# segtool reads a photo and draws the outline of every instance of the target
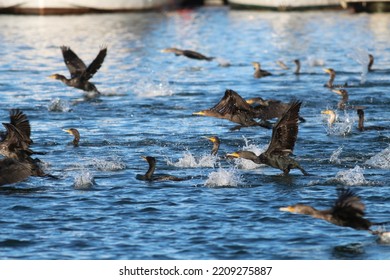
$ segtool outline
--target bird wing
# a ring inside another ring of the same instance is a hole
[[[63,55],[64,61],[71,75],[71,78],[79,77],[80,76],[85,72],[87,68],[84,62],[67,46],[61,46],[61,50]]]
[[[223,115],[230,114],[235,114],[238,112],[248,112],[253,113],[253,108],[236,92],[232,90],[228,89],[225,92],[224,97],[219,101],[220,102],[210,109],[211,110],[215,111]]]
[[[332,209],[333,213],[333,215],[344,219],[349,219],[353,217],[360,217],[364,216],[365,205],[364,204],[361,200],[352,190],[348,189],[341,189],[337,200],[336,200],[334,205]]]
[[[264,104],[261,104],[254,107],[257,112],[256,116],[261,119],[266,120],[277,118],[281,117],[285,111],[289,108],[290,104],[284,103],[278,100],[265,100]]]
[[[6,137],[5,138],[1,144],[2,145],[6,146],[8,150],[14,152],[18,150],[21,150],[28,149],[28,145],[24,140],[24,135],[20,133],[20,131],[13,125],[9,123],[3,123],[3,124],[7,131]]]
[[[30,138],[31,134],[31,127],[26,115],[20,110],[18,109],[11,109],[10,114],[10,123],[17,129],[19,134],[23,137],[23,139],[27,144],[31,144],[32,142]]]
[[[93,77],[94,74],[99,70],[103,63],[107,53],[107,47],[101,48],[97,56],[88,67],[83,75],[83,78],[87,80],[88,80]]]
[[[190,58],[194,59],[205,60],[211,60],[214,58],[212,57],[208,57],[200,53],[194,51],[188,50],[183,50],[183,55]]]
[[[287,111],[283,114],[279,120],[275,125],[273,129],[272,134],[271,140],[268,148],[265,153],[268,154],[274,153],[291,154],[293,151],[295,143],[297,138],[298,130],[298,125],[299,113],[301,102],[299,101],[292,101]]]
[[[31,166],[27,162],[23,162],[13,159],[9,158],[5,158],[5,159],[0,160],[0,185],[11,184],[25,179],[31,175]]]

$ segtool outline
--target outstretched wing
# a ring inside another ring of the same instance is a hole
[[[234,114],[238,112],[238,111],[251,113],[253,112],[253,108],[236,92],[232,90],[228,89],[225,92],[224,97],[220,100],[221,101],[209,110],[211,110],[215,111],[223,115],[230,114]]]
[[[30,139],[31,133],[31,127],[26,115],[19,109],[11,109],[10,114],[10,123],[17,129],[19,134],[22,136],[22,140],[24,140],[28,145],[32,143],[32,140]]]
[[[93,77],[93,76],[100,68],[102,64],[103,63],[107,53],[107,47],[103,47],[99,52],[97,56],[93,61],[88,67],[83,75],[83,78],[87,80],[88,80]]]
[[[337,200],[336,200],[334,205],[332,209],[333,210],[333,214],[342,217],[346,218],[349,217],[360,217],[364,216],[365,205],[364,204],[361,200],[352,190],[348,189],[341,189]]]
[[[61,46],[61,50],[63,55],[64,61],[71,75],[71,78],[79,77],[80,76],[85,72],[87,68],[84,62],[67,46]]]
[[[298,125],[299,113],[301,102],[299,101],[293,101],[285,113],[281,117],[274,127],[272,132],[272,136],[271,141],[267,150],[265,153],[269,154],[273,153],[290,154],[292,153],[294,148],[297,137],[298,131]]]

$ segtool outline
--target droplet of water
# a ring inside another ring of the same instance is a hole
[[[241,178],[238,173],[236,169],[228,169],[220,168],[216,171],[214,171],[210,173],[204,185],[210,187],[231,186],[238,186],[241,182]]]

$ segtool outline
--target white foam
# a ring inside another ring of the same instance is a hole
[[[126,168],[126,164],[118,159],[94,159],[92,160],[94,165],[98,170],[105,171],[113,171],[122,170]]]
[[[347,186],[364,185],[368,184],[369,182],[365,179],[362,168],[358,166],[356,166],[352,169],[350,169],[345,171],[341,171],[336,174],[336,180],[343,184]]]
[[[340,147],[334,151],[333,152],[331,156],[330,157],[329,161],[330,163],[339,164],[341,163],[341,161],[339,157],[342,151],[343,147]]]
[[[377,168],[386,169],[390,169],[390,147],[389,147],[385,149],[372,157],[364,163],[368,165]]]
[[[173,91],[170,87],[168,83],[163,81],[159,81],[159,83],[154,83],[149,80],[140,80],[134,85],[133,90],[136,95],[141,98],[150,98],[160,96],[169,96],[173,95]]]
[[[231,169],[218,168],[218,170],[214,171],[209,174],[208,178],[204,184],[206,186],[211,187],[232,186],[237,186],[242,183],[240,175],[238,174],[236,169],[231,168]]]
[[[49,106],[48,105],[48,110],[54,112],[68,112],[72,109],[71,108],[68,102],[60,99],[61,98],[53,98],[55,99],[51,100]]]
[[[249,170],[258,168],[258,167],[262,165],[257,164],[250,160],[238,158],[234,160],[235,166],[239,169],[244,169]],[[253,152],[254,153],[258,156],[266,150],[267,146],[260,147],[256,146],[258,145],[250,144],[250,140],[249,140],[244,137],[245,144],[242,148],[242,150],[249,151]]]
[[[332,124],[331,125],[328,121],[328,125],[326,127],[327,133],[328,135],[345,136],[351,134],[354,123],[354,118],[350,117],[347,111],[344,111],[343,115],[341,115],[337,114],[336,120],[337,121]]]
[[[77,174],[74,179],[74,188],[83,190],[84,189],[90,189],[94,184],[94,178],[92,174],[87,170],[81,170],[81,173]]]
[[[188,168],[207,167],[215,167],[215,165],[217,161],[217,157],[212,155],[205,155],[199,158],[198,159],[193,156],[191,152],[188,151],[182,155],[184,156],[177,161],[178,162],[173,162],[168,159],[166,164],[173,166],[183,168]]]

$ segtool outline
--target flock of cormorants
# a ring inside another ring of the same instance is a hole
[[[290,157],[293,152],[298,133],[299,121],[304,122],[304,118],[299,115],[300,108],[302,103],[296,99],[288,103],[284,103],[278,100],[265,100],[260,97],[253,98],[246,100],[233,90],[227,89],[221,100],[215,106],[192,114],[226,119],[237,124],[232,130],[244,127],[257,126],[272,130],[272,136],[268,147],[265,152],[257,155],[249,151],[238,151],[227,154],[225,158],[243,158],[259,164],[264,164],[281,170],[285,176],[293,169],[298,169],[305,175],[309,175],[300,165],[297,161]],[[11,109],[10,114],[10,123],[2,123],[7,131],[0,133],[0,154],[4,157],[0,162],[0,185],[12,184],[24,180],[30,176],[52,176],[45,173],[40,166],[40,160],[31,156],[42,153],[31,151],[30,146],[33,142],[31,138],[31,128],[27,117],[20,109]],[[373,223],[363,218],[365,206],[358,196],[351,189],[342,189],[332,208],[327,210],[318,210],[310,206],[299,204],[280,208],[281,211],[303,214],[322,219],[339,226],[349,227],[360,230],[368,230],[375,234],[382,235],[388,233],[371,230],[371,226],[384,224],[386,223]],[[100,68],[107,54],[107,47],[101,48],[98,54],[88,67],[69,47],[63,45],[61,49],[64,61],[70,73],[70,79],[60,74],[55,74],[49,77],[62,81],[66,85],[85,91],[87,97],[97,97],[100,93],[94,84],[89,81]],[[154,174],[156,166],[156,159],[151,156],[144,156],[149,168],[144,175],[137,174],[136,179],[148,181],[164,181],[168,180],[179,181],[186,179],[168,175],[162,175]],[[333,69],[329,68],[323,70],[331,76],[325,86],[343,97],[338,104],[339,109],[347,109],[348,93],[344,88],[347,84],[340,86],[334,84],[336,73]],[[215,57],[209,57],[194,51],[174,48],[166,48],[162,52],[185,56],[192,59],[211,61]],[[357,107],[357,111],[359,118],[358,130],[362,131],[370,129],[382,130],[384,127],[364,127],[364,107]],[[253,62],[255,78],[262,78],[272,74],[261,68],[260,62]],[[217,155],[220,141],[216,135],[206,138],[213,143],[211,155]],[[80,135],[76,128],[71,128],[64,131],[74,136],[73,145],[78,147],[80,139]],[[330,126],[335,122],[336,118],[335,112],[331,110],[321,112],[330,116],[329,122]],[[298,75],[300,71],[300,60],[294,60],[296,67],[294,73]],[[371,71],[374,59],[371,54],[367,70]],[[277,61],[278,65],[284,69],[289,69],[283,62]],[[275,118],[279,119],[274,125],[268,121]]]

